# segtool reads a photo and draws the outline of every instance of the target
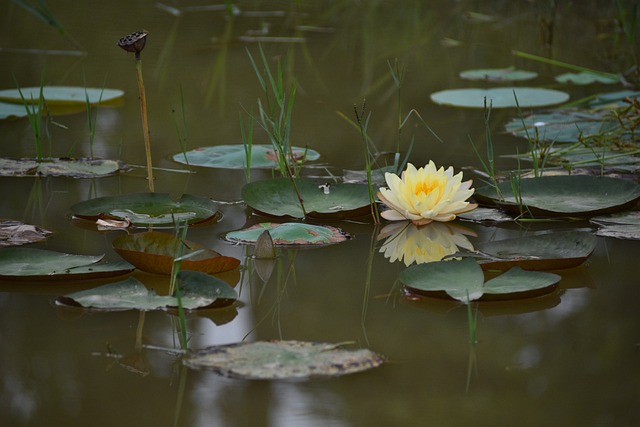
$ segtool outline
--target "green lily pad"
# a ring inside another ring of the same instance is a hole
[[[23,105],[19,105],[14,103],[0,102],[0,119],[12,119],[24,117],[28,115],[26,110]]]
[[[251,343],[236,343],[205,348],[187,356],[183,361],[188,367],[213,370],[218,373],[226,376],[247,379],[269,380],[274,379],[305,379],[315,377],[334,377],[364,371],[380,366],[384,361],[381,356],[367,349],[350,350],[342,349],[339,344],[295,341],[260,341]]]
[[[463,220],[477,222],[509,222],[513,221],[513,218],[502,211],[498,209],[482,207],[479,207],[471,211],[462,213],[457,215],[457,217]]]
[[[108,263],[102,262],[104,255],[95,256],[75,255],[40,249],[21,247],[0,248],[0,279],[11,280],[45,281],[76,280],[85,280],[97,278],[111,277],[130,273],[134,270],[133,266],[124,261]]]
[[[481,267],[486,270],[506,270],[512,267],[517,266],[529,270],[548,270],[577,267],[589,257],[595,248],[596,244],[596,238],[592,233],[580,231],[562,231],[536,235],[481,243],[476,245],[476,249],[487,258],[480,261]]]
[[[623,100],[627,98],[636,98],[640,97],[640,91],[623,90],[599,95],[589,103],[590,106],[595,107],[604,105],[623,106],[628,106],[628,104],[623,104]]]
[[[46,239],[53,232],[33,225],[27,224],[14,220],[0,220],[0,247],[17,246],[29,243],[39,242]]]
[[[178,307],[178,299],[174,296],[161,296],[148,289],[138,280],[132,277],[122,281],[105,285],[95,288],[72,293],[56,298],[56,305],[80,307],[89,309],[110,310],[128,310],[132,309],[145,311],[163,309],[173,309]],[[228,303],[237,299],[237,292],[223,281],[205,273],[187,270],[178,272],[177,279],[181,295],[181,304],[184,309],[191,310],[206,308]]]
[[[112,175],[120,171],[123,168],[121,162],[112,160],[92,159],[48,158],[40,162],[34,159],[16,159],[0,158],[0,176],[14,176],[18,177],[33,176],[67,176],[77,178],[94,178]]]
[[[185,153],[178,153],[173,156],[173,160],[180,163],[196,166],[215,168],[242,169],[246,168],[246,155],[244,145],[221,145],[217,146],[200,147]],[[252,145],[251,158],[251,168],[274,168],[278,167],[278,162],[277,155],[271,145],[257,145]],[[295,161],[311,161],[316,160],[321,156],[318,152],[313,150],[297,147],[292,147],[293,155]]]
[[[331,218],[348,218],[362,216],[370,212],[370,204],[369,193],[367,185],[355,184],[319,184],[311,180],[305,179],[296,179],[296,183],[305,207],[308,217]],[[245,185],[242,190],[242,197],[249,206],[258,212],[273,216],[303,218],[304,214],[292,183],[289,178],[277,178],[269,180],[257,181]]]
[[[628,180],[604,177],[571,175],[573,176],[545,176],[537,178],[527,178],[519,180],[519,192],[518,197],[522,203],[522,211],[526,213],[527,209],[535,216],[577,216],[582,217],[600,215],[628,209],[634,206],[640,198],[640,185]],[[493,203],[509,212],[520,214],[521,208],[513,192],[511,182],[504,182],[499,184],[500,195],[493,186],[487,186],[476,189],[473,198],[482,203]]]
[[[495,82],[508,81],[520,81],[534,79],[539,75],[536,72],[516,69],[512,66],[507,68],[479,69],[467,70],[460,72],[459,76],[464,79],[469,80],[478,80]]]
[[[116,196],[95,198],[78,203],[70,208],[75,217],[94,221],[98,219],[123,219],[128,218],[135,226],[172,227],[179,222],[193,224],[216,220],[220,218],[217,204],[207,198],[185,194],[178,200],[174,200],[166,193],[137,193]]]
[[[329,226],[314,225],[301,223],[260,223],[245,229],[237,231],[233,231],[226,234],[225,238],[230,241],[236,243],[255,244],[264,231],[268,230],[275,245],[324,245],[342,242],[351,238],[348,234],[337,228]]]
[[[440,91],[431,94],[431,100],[437,104],[460,107],[477,108],[485,108],[485,98],[487,107],[491,104],[492,108],[515,108],[519,104],[520,107],[537,107],[548,106],[563,103],[569,99],[569,95],[564,92],[548,89],[520,87],[506,87],[502,88],[481,89],[479,88],[457,89]]]
[[[116,252],[126,260],[141,270],[158,274],[171,274],[173,262],[177,256],[181,241],[168,233],[151,231],[120,236],[113,240],[112,244]],[[195,242],[185,241],[182,250],[182,256],[193,255],[182,260],[180,268],[184,270],[200,271],[206,273],[213,274],[234,269],[240,264],[240,260],[222,255],[215,251]]]
[[[110,104],[120,100],[124,95],[123,90],[105,88],[105,89],[77,87],[51,86],[45,86],[43,89],[43,96],[49,106],[76,104],[86,105],[88,96],[90,104]],[[18,89],[7,89],[5,90],[0,90],[0,101],[12,103],[22,104],[23,100]],[[40,92],[40,87],[28,87],[24,88],[19,88],[26,102],[32,99],[36,102],[39,98]]]
[[[596,83],[605,84],[614,84],[619,83],[619,79],[608,75],[604,75],[595,73],[585,72],[580,72],[576,73],[566,73],[556,76],[555,80],[560,83],[566,84],[587,85]]]
[[[501,275],[484,283],[484,275],[482,269],[475,260],[468,258],[460,260],[442,261],[416,265],[408,268],[400,273],[400,280],[410,291],[420,294],[438,297],[444,295],[465,303],[476,300],[509,299],[528,298],[548,293],[554,290],[561,277],[551,273],[535,271],[525,271],[518,267],[513,268]]]

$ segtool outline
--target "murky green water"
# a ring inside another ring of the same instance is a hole
[[[84,314],[55,307],[54,297],[95,283],[0,284],[0,425],[362,426],[375,425],[410,426],[524,425],[629,426],[640,424],[638,368],[640,335],[636,242],[599,238],[596,251],[584,266],[560,272],[563,278],[556,293],[529,301],[478,304],[477,345],[470,346],[466,307],[442,301],[408,299],[395,281],[405,265],[384,259],[373,224],[332,223],[355,235],[355,240],[317,250],[281,251],[279,267],[266,285],[255,277],[237,286],[243,302],[234,309],[192,314],[188,320],[191,348],[248,340],[288,339],[354,343],[385,355],[389,363],[373,371],[334,379],[299,382],[256,382],[224,378],[208,372],[185,370],[169,352],[151,349],[135,351],[138,312]],[[188,124],[188,147],[241,143],[238,112],[254,109],[260,90],[245,49],[257,54],[257,42],[242,38],[262,35],[299,38],[287,43],[262,43],[269,58],[282,58],[289,49],[288,77],[295,77],[299,85],[292,124],[293,143],[319,150],[332,171],[363,167],[360,136],[336,112],[352,117],[353,105],[365,99],[371,115],[370,134],[381,151],[395,150],[398,97],[387,66],[396,59],[407,69],[401,96],[403,114],[415,108],[445,143],[440,143],[416,120],[402,132],[402,150],[415,138],[411,161],[422,165],[432,158],[438,165],[479,166],[468,140],[484,141],[483,112],[435,106],[428,98],[433,91],[476,85],[457,78],[462,69],[517,66],[541,73],[531,85],[555,87],[552,76],[564,71],[515,58],[511,50],[525,51],[607,71],[624,62],[611,47],[611,21],[617,13],[612,2],[560,2],[554,16],[547,2],[351,1],[239,2],[241,14],[230,20],[223,11],[186,11],[178,18],[150,2],[48,2],[69,36],[65,37],[10,1],[0,7],[0,80],[4,88],[38,85],[44,68],[48,84],[120,88],[127,91],[123,107],[99,109],[94,154],[143,166],[144,159],[133,57],[114,45],[119,38],[142,27],[150,32],[143,59],[154,158],[158,167],[179,168],[169,157],[180,150],[175,128],[181,121],[181,87]],[[57,232],[44,243],[33,246],[74,253],[115,255],[110,243],[117,232],[99,233],[70,220],[70,205],[93,197],[147,191],[143,168],[130,174],[94,180],[63,178],[0,178],[0,217],[24,220]],[[230,202],[239,200],[243,171],[198,169],[195,174],[157,173],[156,190],[175,194],[190,193]],[[90,151],[85,114],[56,117],[45,149],[56,156],[87,156]],[[219,224],[190,231],[188,238],[245,261],[245,249],[221,241],[221,234],[244,226],[248,213],[242,205],[223,205],[224,218]],[[1,156],[33,157],[35,149],[27,120],[0,122]],[[176,348],[174,316],[152,311],[144,317],[143,344]],[[464,224],[479,235],[472,242],[523,235],[530,230],[588,227],[588,223],[542,224],[529,227],[512,225],[498,227]],[[512,109],[492,112],[493,134],[500,154],[525,150],[526,143],[500,133],[505,121],[516,115]],[[542,23],[552,21],[554,28],[551,46],[544,46]],[[163,289],[165,279],[136,273],[148,286]],[[577,98],[608,88],[562,88]],[[26,48],[65,51],[58,54],[26,53]],[[207,2],[171,2],[172,7],[203,5]],[[480,19],[467,12],[485,13],[495,20]],[[252,14],[248,11],[279,11],[274,14]],[[256,142],[267,142],[256,128]],[[445,39],[460,41],[454,48]],[[125,358],[106,357],[109,351]]]

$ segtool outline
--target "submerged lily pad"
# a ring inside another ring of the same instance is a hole
[[[0,176],[66,176],[78,178],[93,178],[112,175],[123,169],[121,162],[113,160],[91,159],[53,158],[44,159],[40,162],[34,159],[16,159],[0,158]]]
[[[640,240],[640,211],[633,211],[614,215],[597,217],[591,219],[591,222],[599,226],[596,235],[604,237],[608,237],[631,240]]]
[[[186,357],[183,361],[188,367],[213,370],[220,374],[231,377],[265,380],[274,379],[305,379],[315,377],[334,377],[364,371],[380,366],[383,362],[383,357],[367,349],[350,350],[342,349],[339,344],[296,341],[259,341],[251,343],[237,343],[210,347],[198,351]]]
[[[481,80],[494,82],[507,81],[520,81],[534,79],[539,75],[536,72],[516,69],[512,66],[507,68],[479,69],[467,70],[460,72],[459,76],[464,79],[469,80]]]
[[[246,168],[246,154],[244,145],[220,145],[216,146],[201,147],[184,153],[178,153],[173,156],[173,160],[180,163],[196,166],[215,168],[242,169]],[[274,168],[278,167],[278,159],[276,153],[271,145],[262,145],[254,144],[251,149],[251,168]],[[309,149],[297,147],[292,147],[293,157],[295,161],[310,161],[317,160],[320,156],[319,152]]]
[[[29,243],[38,242],[43,240],[52,233],[51,231],[32,225],[13,220],[0,220],[0,247],[11,246],[17,246]]]
[[[461,260],[442,261],[416,265],[408,268],[400,273],[400,281],[410,290],[415,293],[438,297],[444,294],[452,298],[465,303],[475,300],[510,299],[528,298],[545,294],[554,290],[560,279],[558,275],[546,272],[532,271],[525,271],[518,267],[514,267],[501,275],[484,283],[484,274],[479,264],[471,258],[466,258]]]
[[[178,299],[174,296],[161,296],[148,289],[138,280],[132,277],[122,281],[61,296],[56,299],[56,305],[80,307],[89,309],[112,310],[128,310],[132,309],[145,311],[163,309],[172,309],[178,307]],[[226,304],[237,299],[237,292],[223,281],[205,273],[187,270],[178,272],[177,279],[180,291],[182,307],[187,310],[209,308],[222,302]]]
[[[619,78],[612,76],[589,72],[580,72],[578,73],[566,73],[556,76],[555,80],[560,83],[569,83],[579,85],[587,85],[596,83],[605,84],[614,84],[619,83]]]
[[[116,252],[126,260],[141,270],[154,273],[167,275],[171,273],[173,262],[177,256],[181,241],[175,237],[166,233],[150,231],[142,233],[119,236],[112,243]],[[195,242],[185,241],[183,248],[183,256],[195,254],[182,260],[180,269],[185,270],[190,270],[213,274],[234,269],[240,264],[240,260],[222,255],[215,251]]]
[[[516,87],[505,87],[501,88],[482,89],[476,88],[445,90],[431,94],[431,100],[437,104],[447,105],[459,107],[478,108],[484,108],[486,102],[487,107],[491,104],[491,108],[514,108],[518,106],[523,107],[537,107],[555,105],[566,101],[570,98],[567,93],[555,90],[538,88]]]
[[[529,270],[547,270],[576,267],[584,262],[591,255],[596,245],[596,238],[592,233],[581,231],[561,231],[537,235],[487,242],[478,244],[476,248],[486,259],[480,261],[482,268],[486,270],[504,270],[516,266]]]
[[[97,278],[111,277],[131,273],[135,268],[125,261],[111,262],[113,263],[102,262],[104,255],[95,256],[73,255],[54,251],[22,247],[0,248],[0,279],[23,280],[34,281],[85,280]]]
[[[109,104],[119,100],[124,96],[123,90],[103,88],[105,89],[77,87],[53,86],[45,86],[43,89],[43,96],[49,106],[76,104],[86,105],[87,101],[87,95],[90,104]],[[5,102],[22,104],[23,102],[20,91],[26,102],[32,99],[37,103],[40,93],[40,87],[25,87],[27,88],[14,89],[0,90],[0,100]]]
[[[351,238],[348,234],[337,228],[329,226],[314,225],[301,223],[260,223],[245,229],[237,231],[233,231],[226,234],[226,239],[232,242],[250,244],[255,244],[264,231],[268,230],[271,237],[275,245],[324,245],[342,242]]]
[[[547,176],[521,179],[514,184],[518,194],[514,194],[511,182],[504,182],[499,184],[499,194],[493,186],[487,186],[476,189],[474,196],[477,200],[483,203],[493,203],[512,213],[530,212],[535,216],[594,216],[626,209],[633,207],[640,198],[640,185],[627,180],[603,177],[571,175],[573,176]]]
[[[305,207],[308,217],[333,218],[345,218],[363,216],[370,212],[370,204],[369,193],[367,185],[353,184],[326,184],[320,185],[312,180],[304,179],[296,179],[296,183]],[[242,196],[247,205],[259,212],[270,215],[303,218],[304,214],[292,183],[289,178],[277,178],[269,180],[257,181],[245,185],[242,190]]]
[[[207,198],[185,194],[178,200],[174,200],[166,193],[137,193],[116,196],[95,198],[78,203],[70,208],[75,217],[91,220],[104,219],[127,219],[137,226],[173,227],[177,222],[192,224],[201,223],[207,221],[211,221],[220,217],[217,204]]]

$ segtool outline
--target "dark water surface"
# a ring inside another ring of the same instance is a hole
[[[389,362],[373,371],[332,379],[297,382],[250,381],[224,378],[209,372],[187,370],[167,351],[135,348],[138,312],[84,313],[55,307],[53,298],[97,283],[0,284],[0,424],[9,426],[154,425],[207,426],[498,426],[640,426],[640,312],[638,308],[638,242],[599,238],[596,251],[583,267],[563,271],[559,289],[551,295],[526,301],[478,304],[477,345],[470,345],[466,307],[439,300],[413,300],[402,295],[396,278],[405,265],[385,258],[375,240],[378,231],[371,223],[333,222],[356,237],[347,243],[313,250],[281,251],[277,271],[265,285],[254,275],[237,285],[242,303],[231,309],[189,315],[190,349],[246,340],[287,339],[354,343],[383,354]],[[180,150],[175,127],[181,124],[181,87],[188,124],[188,147],[241,143],[238,112],[254,109],[261,91],[245,50],[258,54],[257,35],[297,38],[283,42],[261,44],[270,60],[289,58],[286,76],[299,82],[292,123],[292,143],[316,149],[333,172],[364,167],[360,136],[337,112],[353,117],[353,105],[365,99],[371,115],[370,134],[380,151],[396,150],[397,94],[387,66],[397,60],[407,71],[401,95],[403,115],[415,108],[444,142],[439,142],[414,118],[400,136],[403,152],[415,137],[411,161],[421,166],[431,159],[439,165],[480,166],[468,140],[484,141],[483,111],[439,107],[428,99],[433,91],[479,85],[457,77],[463,69],[516,66],[537,71],[541,75],[528,85],[566,90],[576,99],[611,87],[565,87],[552,81],[562,70],[514,57],[514,49],[615,73],[626,63],[623,51],[615,49],[612,20],[618,15],[614,2],[558,2],[556,13],[547,1],[245,1],[237,3],[240,14],[230,19],[223,10],[186,10],[208,2],[166,2],[185,11],[176,17],[151,1],[48,1],[49,7],[65,27],[67,38],[11,1],[3,0],[0,9],[0,80],[3,88],[38,86],[43,68],[47,84],[117,88],[126,91],[124,106],[98,109],[94,155],[137,165],[145,164],[133,56],[116,47],[117,39],[142,27],[150,32],[142,57],[155,166],[182,169],[169,158]],[[117,260],[110,241],[121,232],[98,233],[71,220],[69,207],[88,198],[147,191],[143,168],[129,174],[93,180],[66,178],[0,178],[0,217],[18,219],[55,231],[46,242],[32,246],[73,253],[101,254]],[[244,172],[196,168],[193,175],[157,171],[156,191],[204,196],[226,202],[239,201]],[[63,128],[50,123],[45,151],[55,156],[87,156],[91,153],[85,113],[54,118]],[[212,226],[190,230],[188,238],[245,261],[246,249],[223,242],[221,234],[244,226],[250,213],[240,204],[223,204],[224,220]],[[0,122],[1,157],[34,157],[33,135],[26,119]],[[151,311],[144,316],[143,344],[168,348],[178,347],[173,314]],[[532,230],[589,227],[582,223],[492,226],[464,223],[477,234],[470,242],[525,235]],[[526,143],[501,133],[504,123],[515,116],[515,110],[494,110],[490,122],[499,154],[526,150]],[[166,289],[166,278],[135,273],[147,286]],[[28,48],[64,51],[59,54],[27,52]],[[256,127],[256,142],[267,142],[262,132]],[[253,179],[270,176],[270,172],[255,172]],[[109,351],[124,358],[107,357]]]

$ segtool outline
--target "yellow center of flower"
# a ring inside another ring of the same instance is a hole
[[[439,190],[444,187],[444,183],[439,180],[432,179],[428,180],[421,181],[417,183],[414,189],[414,194],[418,195],[423,192],[426,196],[437,189]]]

